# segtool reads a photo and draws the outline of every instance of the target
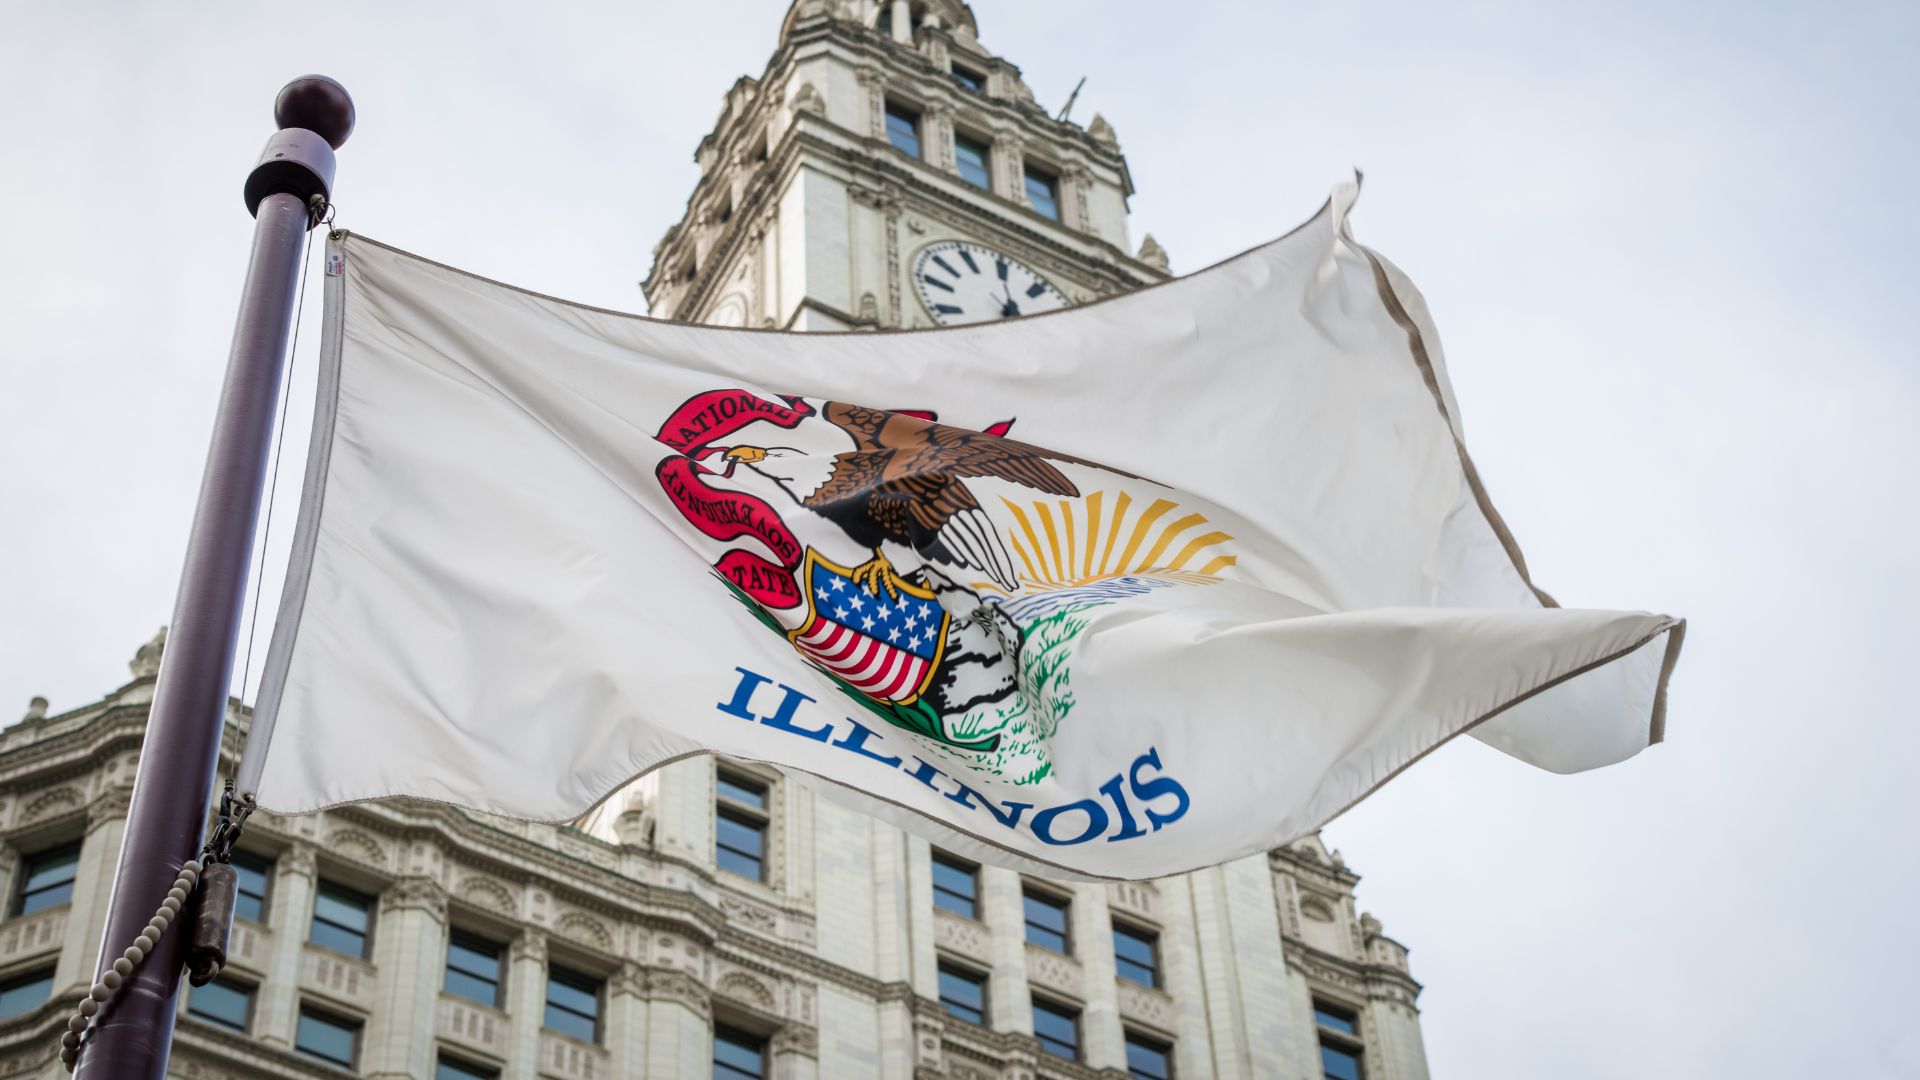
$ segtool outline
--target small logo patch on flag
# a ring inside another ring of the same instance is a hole
[[[344,272],[344,256],[336,252],[328,253],[326,263],[326,276],[341,276]]]

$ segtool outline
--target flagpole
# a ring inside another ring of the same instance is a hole
[[[257,226],[173,616],[142,748],[95,975],[102,974],[141,933],[184,863],[198,855],[206,828],[263,484],[306,233],[330,198],[336,150],[350,134],[354,121],[353,103],[337,81],[308,75],[283,87],[275,103],[276,131],[244,185],[244,198]],[[81,1051],[76,1074],[84,1080],[165,1080],[188,922],[182,919],[102,1007]]]

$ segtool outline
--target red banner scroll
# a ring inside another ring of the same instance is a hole
[[[793,573],[805,551],[768,502],[750,493],[711,485],[706,480],[714,474],[694,460],[711,452],[712,444],[751,424],[762,421],[790,430],[814,410],[797,396],[772,401],[741,389],[722,389],[695,395],[676,409],[660,427],[657,439],[685,456],[665,458],[656,468],[656,479],[686,519],[706,535],[722,542],[749,536],[758,540],[777,556],[778,563],[738,547],[728,551],[714,564],[714,569],[755,600],[771,609],[796,607],[801,600]]]

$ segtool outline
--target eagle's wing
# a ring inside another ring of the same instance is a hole
[[[1078,488],[1047,459],[1058,455],[1029,444],[959,428],[930,424],[917,433],[917,444],[904,449],[889,468],[895,476],[925,473],[943,473],[957,477],[995,477],[1058,496],[1079,496]]]
[[[815,508],[854,498],[883,484],[889,471],[889,464],[896,454],[894,450],[882,449],[844,451],[835,457],[833,470],[826,482],[804,499],[803,505]]]
[[[822,412],[830,422],[846,431],[853,439],[857,450],[873,450],[889,445],[882,440],[882,430],[894,414],[881,410],[835,401],[827,401]]]
[[[927,554],[954,565],[980,571],[1007,591],[1018,587],[1018,577],[1010,556],[994,525],[969,489],[949,474],[921,473],[890,480],[883,489],[888,498],[875,500],[904,508],[905,515],[934,540]]]

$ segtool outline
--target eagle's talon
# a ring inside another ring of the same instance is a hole
[[[895,601],[899,599],[897,583],[902,582],[884,555],[876,552],[874,558],[854,570],[851,576],[856,585],[866,590],[877,598],[884,592]]]

